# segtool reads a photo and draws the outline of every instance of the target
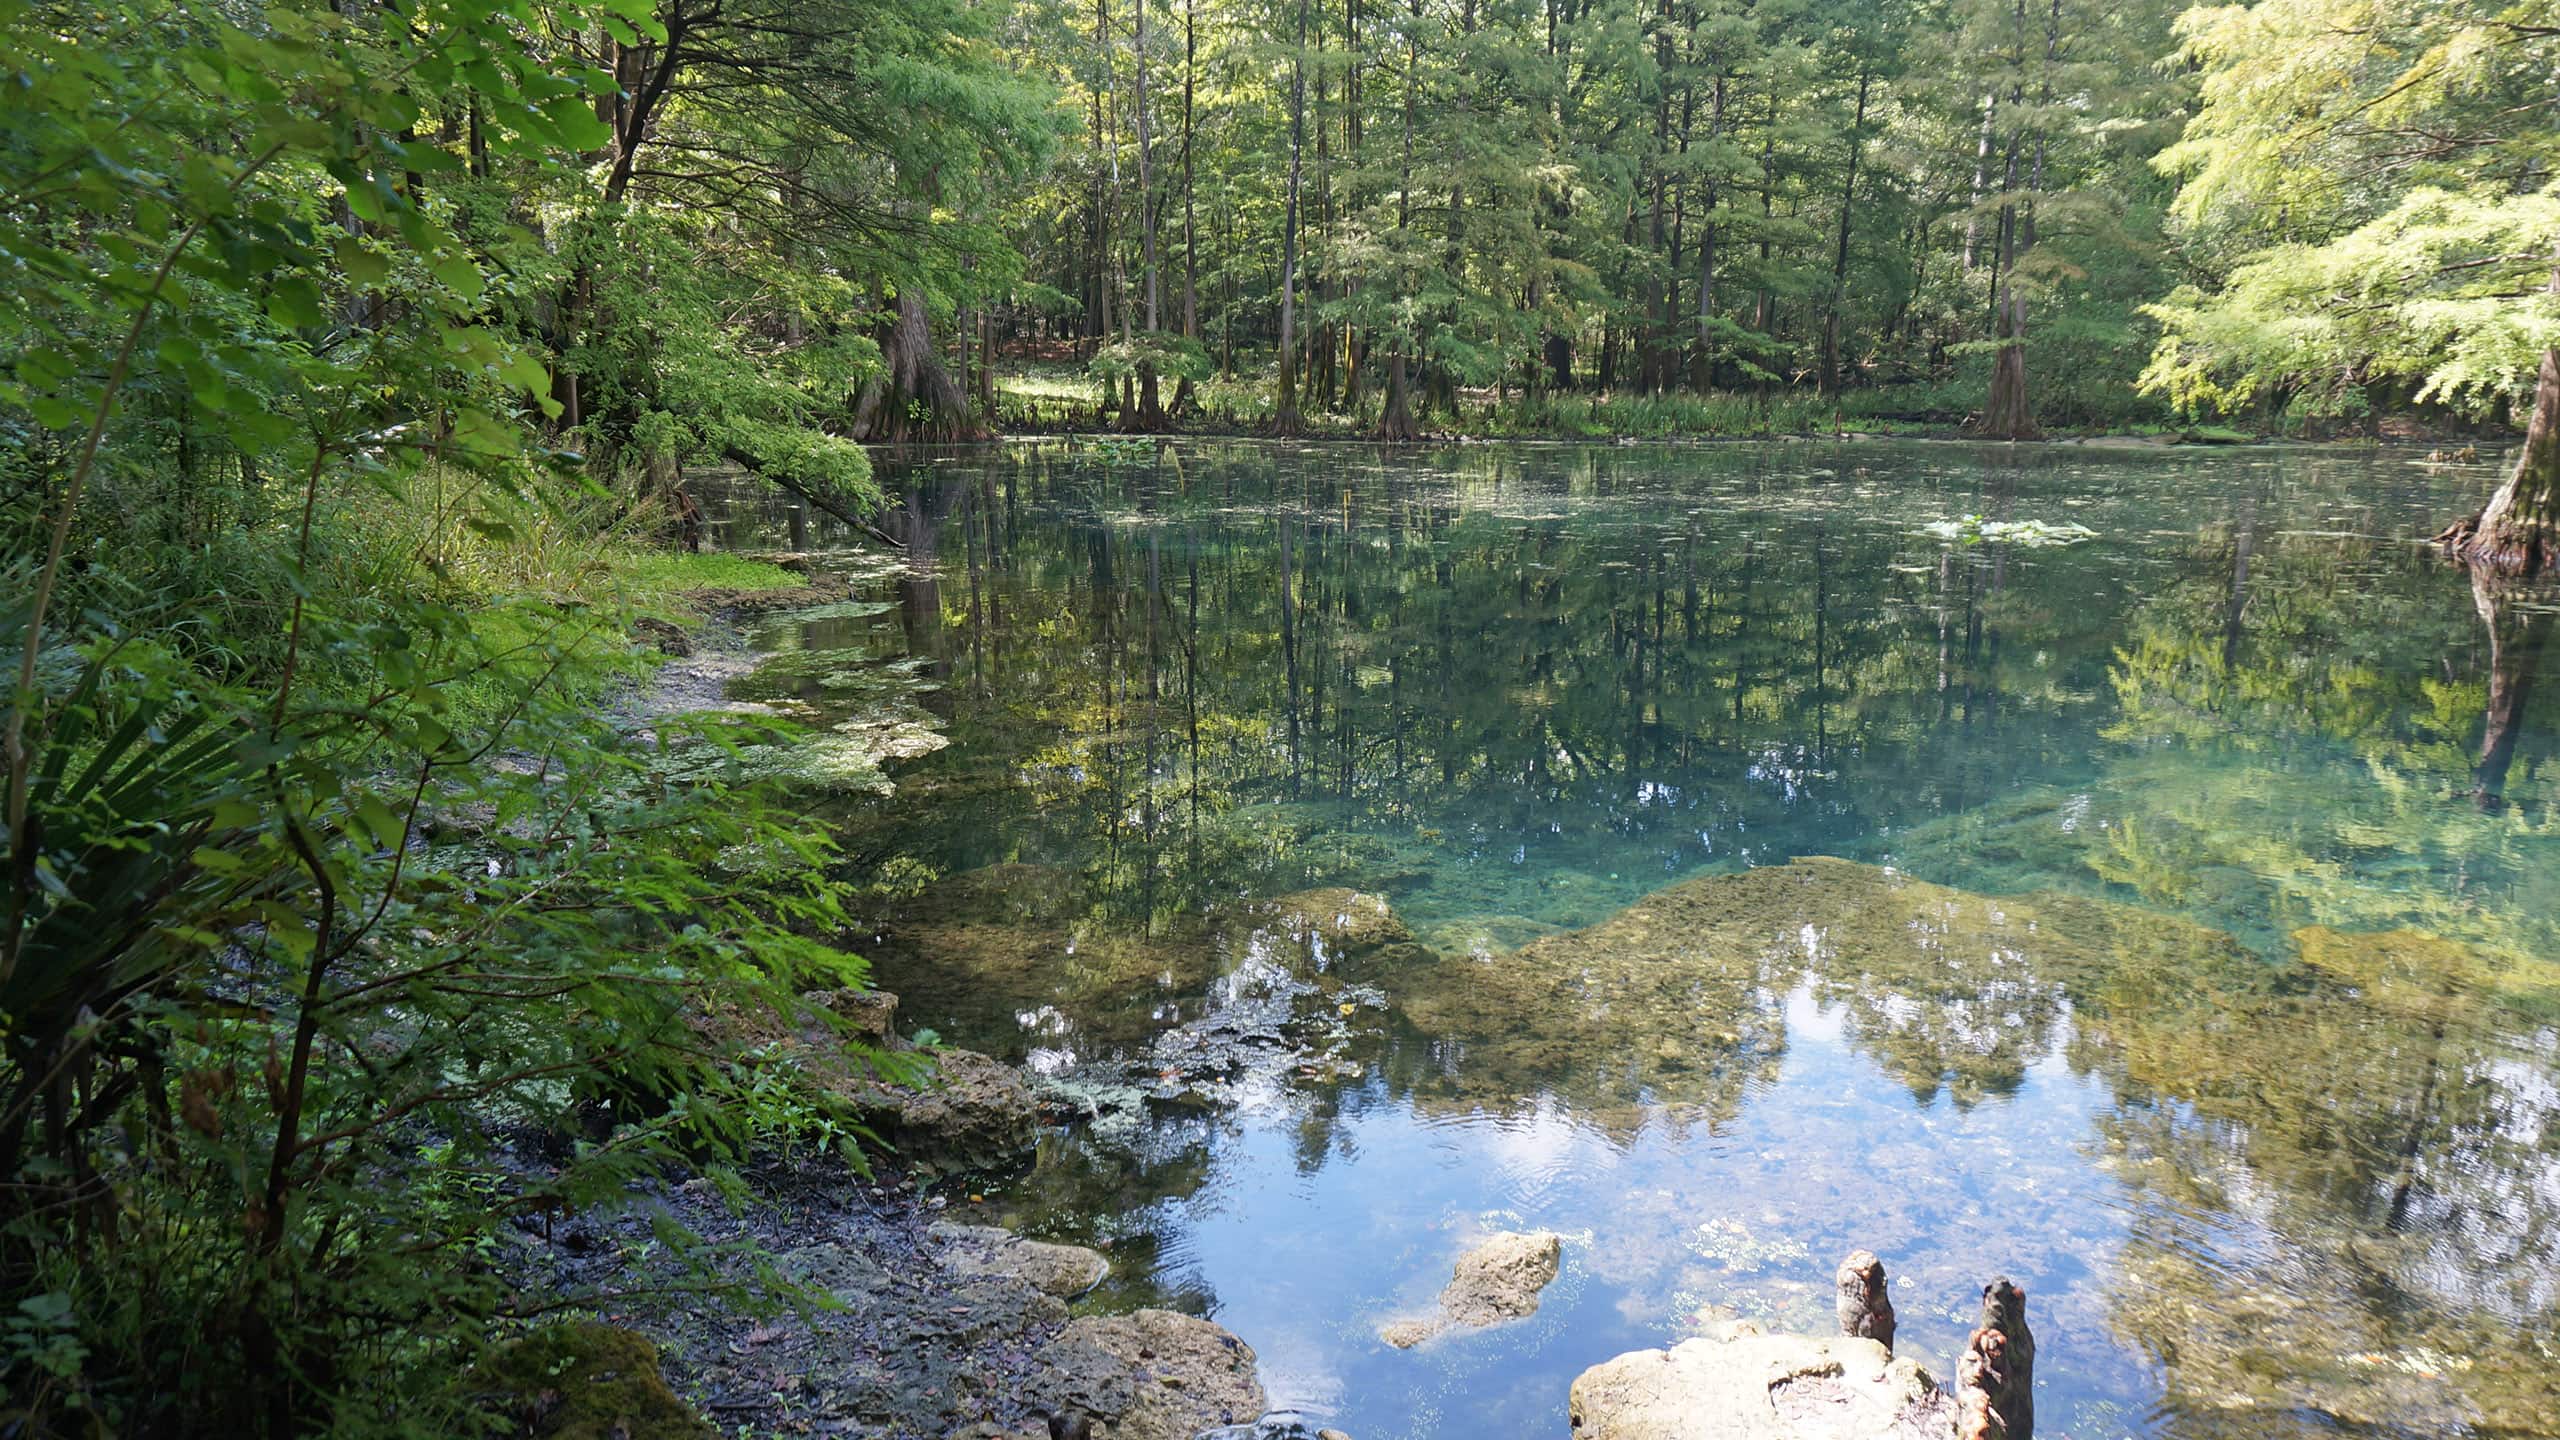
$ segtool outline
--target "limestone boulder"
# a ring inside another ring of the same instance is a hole
[[[1846,1337],[1814,1338],[1766,1335],[1745,1321],[1713,1335],[1686,1340],[1673,1347],[1630,1352],[1584,1371],[1570,1390],[1570,1419],[1575,1440],[1954,1440],[1957,1418],[1954,1402],[1914,1360],[1896,1358],[1873,1339]]]
[[[1380,1332],[1383,1340],[1406,1349],[1452,1328],[1477,1328],[1535,1314],[1543,1291],[1560,1272],[1561,1239],[1551,1232],[1495,1234],[1460,1257],[1451,1280],[1441,1293],[1437,1315],[1391,1323]]]
[[[1255,1421],[1267,1408],[1253,1350],[1239,1338],[1210,1321],[1166,1310],[1144,1309],[1126,1315],[1078,1318],[1038,1353],[1025,1398],[1041,1412],[1084,1416],[1112,1440],[1188,1440],[1206,1430]]]
[[[891,1087],[881,1092],[894,1115],[887,1132],[890,1143],[910,1168],[942,1175],[1001,1169],[1020,1161],[1036,1144],[1040,1105],[1017,1071],[981,1053],[947,1048],[934,1053],[932,1077],[917,1087]]]
[[[997,1275],[1017,1277],[1046,1294],[1069,1300],[1094,1288],[1108,1275],[1108,1261],[1097,1251],[1086,1247],[1029,1240],[1001,1228],[940,1223],[931,1227],[930,1234],[943,1245],[941,1260],[946,1271],[963,1276]]]

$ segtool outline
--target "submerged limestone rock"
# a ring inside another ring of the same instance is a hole
[[[902,995],[909,1014],[953,1037],[1015,1057],[1014,1045],[1051,1044],[1025,1016],[1068,1022],[1080,1050],[1134,1048],[1162,1027],[1165,1010],[1193,1003],[1218,976],[1221,954],[1206,932],[1180,928],[1164,934],[1143,934],[1114,916],[1086,914],[1074,875],[1041,865],[1007,864],[950,875],[892,902],[876,919],[884,938],[867,949],[879,975]]]
[[[2051,893],[1996,898],[1933,885],[1886,869],[1821,857],[1673,884],[1591,927],[1534,941],[1505,957],[1453,955],[1395,976],[1389,985],[1407,1019],[1423,1033],[1463,1044],[1461,1063],[1416,1084],[1419,1099],[1479,1104],[1485,1097],[1557,1092],[1612,1129],[1635,1123],[1643,1103],[1696,1107],[1717,1118],[1736,1114],[1748,1086],[1773,1074],[1785,1048],[1785,997],[1801,984],[1844,1011],[1850,1038],[1924,1099],[1950,1089],[1961,1102],[2016,1089],[2032,1059],[2050,1051],[2073,989],[2130,962],[2156,973],[2238,968],[2240,952],[2227,934],[2127,906]]]
[[[717,1440],[718,1432],[675,1394],[662,1376],[656,1344],[636,1332],[592,1322],[550,1326],[502,1346],[471,1374],[472,1387],[487,1395],[490,1406],[524,1433],[559,1440]]]
[[[947,876],[892,902],[877,919],[884,938],[870,950],[879,973],[901,990],[910,1013],[960,1039],[1010,1058],[1037,1059],[1056,1070],[1097,1060],[1135,1062],[1179,1030],[1203,1037],[1225,1017],[1245,1029],[1275,1031],[1291,1000],[1324,998],[1330,1006],[1363,1001],[1357,982],[1429,966],[1433,958],[1382,898],[1339,887],[1223,906],[1202,914],[1175,913],[1150,930],[1113,915],[1089,913],[1077,877],[1047,867],[1007,864]],[[1177,1061],[1150,1072],[1191,1070]]]
[[[2164,1356],[2164,1403],[2239,1433],[2286,1433],[2287,1417],[2316,1414],[2330,1427],[2411,1433],[2541,1433],[2560,1409],[2560,1370],[2516,1330],[2516,1316],[2549,1311],[2551,1270],[2515,1260],[2560,1214],[2551,1194],[2515,1180],[2546,1162],[2560,1107],[2549,1078],[2560,1065],[2560,1034],[2547,1019],[2560,1004],[2547,963],[2408,929],[2356,933],[2314,925],[2291,934],[2299,965],[2266,964],[2252,986],[2176,975],[2117,977],[2105,990],[2107,1009],[2085,1025],[2085,1054],[2125,1092],[2175,1101],[2120,1109],[2103,1161],[2138,1195],[2162,1197],[2132,1210],[2128,1242],[2114,1260],[2106,1323],[2130,1343]],[[2201,1241],[2187,1222],[2197,1198],[2247,1209],[2265,1229],[2242,1245]]]
[[[1430,1318],[1396,1322],[1381,1329],[1381,1338],[1400,1348],[1409,1348],[1449,1329],[1480,1327],[1535,1314],[1541,1293],[1560,1273],[1561,1238],[1550,1232],[1496,1234],[1458,1258],[1452,1280],[1440,1293],[1438,1314]]]
[[[1048,1414],[1070,1414],[1089,1418],[1109,1440],[1189,1440],[1205,1429],[1255,1421],[1267,1403],[1250,1346],[1210,1321],[1170,1311],[1147,1309],[1120,1316],[1079,1318],[1039,1351],[1024,1398]]]
[[[1303,1417],[1288,1411],[1265,1416],[1253,1423],[1219,1427],[1201,1432],[1194,1440],[1352,1440],[1345,1432],[1335,1428],[1314,1426]]]
[[[1750,1322],[1738,1322],[1718,1334],[1686,1340],[1670,1349],[1631,1352],[1584,1371],[1572,1387],[1569,1406],[1575,1440],[1948,1440],[1955,1434],[1955,1404],[1914,1360],[1895,1358],[1875,1340],[1856,1337],[1809,1338],[1766,1335]]]
[[[1044,1293],[1069,1300],[1094,1288],[1108,1275],[1109,1263],[1099,1252],[1086,1247],[1029,1240],[997,1227],[961,1225],[947,1222],[934,1224],[928,1232],[945,1246],[940,1260],[945,1270],[956,1275],[1007,1275],[1022,1279]]]
[[[1295,948],[1304,955],[1306,974],[1350,969],[1366,972],[1401,963],[1427,962],[1430,957],[1384,898],[1360,891],[1337,887],[1296,892],[1259,905],[1244,907],[1230,924],[1248,937],[1257,936]]]

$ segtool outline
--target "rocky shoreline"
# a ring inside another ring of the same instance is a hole
[[[774,1156],[751,1172],[747,1196],[724,1196],[703,1179],[641,1191],[614,1213],[524,1221],[516,1263],[550,1293],[619,1295],[574,1336],[572,1364],[556,1331],[530,1341],[547,1357],[545,1415],[587,1417],[599,1408],[560,1389],[583,1384],[606,1398],[607,1429],[528,1426],[537,1435],[701,1440],[719,1432],[881,1436],[907,1440],[1035,1440],[1050,1434],[1126,1440],[1348,1440],[1289,1414],[1268,1414],[1252,1345],[1210,1320],[1163,1309],[1077,1315],[1072,1307],[1110,1275],[1107,1253],[942,1218],[954,1193],[933,1182],[1018,1167],[1044,1124],[1093,1124],[1096,1086],[1062,1087],[969,1051],[935,1050],[930,1061],[947,1083],[891,1083],[826,1048],[835,1034],[894,1055],[916,1053],[895,1029],[896,998],[877,991],[817,998],[846,1024],[763,1036],[764,1063],[790,1065],[855,1109],[874,1133],[895,1138],[900,1164],[859,1172],[834,1155]],[[1894,1322],[1881,1261],[1859,1251],[1838,1272],[1840,1337],[1776,1336],[1750,1321],[1725,1321],[1666,1350],[1634,1351],[1589,1369],[1572,1385],[1570,1409],[1576,1440],[2030,1440],[2033,1353],[2023,1294],[2003,1280],[1985,1288],[1985,1315],[1949,1393],[1915,1361],[1892,1355]],[[1460,1256],[1433,1314],[1388,1323],[1378,1338],[1400,1348],[1533,1315],[1564,1260],[1558,1235],[1492,1234]],[[1299,1068],[1310,1060],[1284,1010],[1212,1014],[1169,1032],[1135,1072],[1169,1061],[1150,1088],[1127,1084],[1129,1106],[1216,1104],[1244,1065]],[[705,1240],[725,1291],[703,1287],[662,1244],[669,1220]],[[665,1382],[633,1385],[633,1357],[654,1346]],[[777,1280],[800,1298],[777,1306],[755,1300]]]
[[[898,1163],[860,1172],[836,1154],[772,1155],[747,1174],[748,1194],[724,1195],[705,1179],[641,1188],[609,1213],[522,1219],[508,1264],[531,1290],[593,1299],[600,1322],[534,1337],[548,1394],[514,1406],[534,1435],[584,1435],[565,1419],[603,1414],[597,1436],[666,1440],[720,1431],[987,1440],[1047,1436],[1050,1417],[1079,1419],[1110,1440],[1189,1440],[1198,1435],[1287,1437],[1298,1428],[1289,1416],[1268,1420],[1252,1347],[1212,1321],[1159,1308],[1114,1315],[1074,1315],[1069,1307],[1110,1273],[1104,1252],[941,1219],[950,1197],[925,1177],[975,1174],[1022,1160],[1039,1127],[1041,1103],[1013,1069],[968,1051],[937,1050],[930,1062],[948,1082],[890,1083],[823,1051],[823,1039],[769,1038],[763,1063],[793,1065],[850,1104],[869,1127],[898,1145]],[[893,1030],[894,996],[835,996],[854,1039],[912,1054]],[[708,1280],[666,1244],[671,1225],[702,1239]],[[666,1383],[633,1389],[633,1356],[654,1346]]]

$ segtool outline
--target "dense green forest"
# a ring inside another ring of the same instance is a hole
[[[1094,0],[1,1],[0,636],[8,665],[0,828],[0,1434],[462,1433],[476,1402],[452,1377],[480,1343],[530,1306],[479,1259],[510,1216],[578,1206],[666,1163],[711,1175],[807,1117],[700,1031],[699,1015],[862,981],[863,962],[832,945],[845,899],[831,841],[766,783],[761,720],[668,722],[641,744],[602,713],[644,663],[627,638],[683,590],[790,583],[769,565],[668,552],[692,510],[687,472],[735,465],[858,524],[880,505],[866,442],[974,439],[1017,424],[1323,430],[1402,442],[1441,432],[1713,434],[1932,426],[1994,440],[2133,426],[2361,436],[2406,423],[2529,435],[2507,485],[2444,538],[2485,568],[2536,572],[2560,555],[2558,5],[2295,0],[2189,10],[2167,0]],[[499,1131],[572,1108],[593,1123],[538,1184],[493,1169]]]

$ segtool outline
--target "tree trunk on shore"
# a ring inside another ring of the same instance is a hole
[[[856,439],[883,441],[936,440],[978,438],[981,432],[971,416],[964,392],[946,370],[932,340],[922,291],[910,287],[896,297],[892,321],[880,338],[883,372],[864,386],[853,407],[851,430]]]
[[[1304,428],[1297,397],[1295,294],[1304,122],[1304,59],[1292,58],[1290,158],[1281,267],[1279,369],[1272,426],[1274,435],[1297,436]],[[1297,41],[1302,57],[1306,28],[1306,0],[1300,0]]]
[[[2523,452],[2509,477],[2478,514],[2452,525],[2436,537],[2456,559],[2495,575],[2523,578],[2545,575],[2560,565],[2560,346],[2544,350]]]
[[[1376,438],[1388,442],[1413,442],[1421,438],[1419,429],[1411,412],[1407,360],[1399,346],[1390,353],[1383,414]]]
[[[2000,347],[1996,354],[1985,409],[1977,431],[1983,438],[2007,441],[2030,441],[2042,438],[2029,401],[2023,342],[2023,302],[2013,292],[2002,299],[2000,323]]]
[[[1150,120],[1148,46],[1148,11],[1152,0],[1139,0],[1136,7],[1135,80],[1135,123],[1140,169],[1139,203],[1144,273],[1145,326],[1151,346],[1161,331],[1159,248]],[[1159,378],[1152,360],[1141,360],[1136,427],[1152,432],[1164,430],[1166,421],[1159,388]]]

